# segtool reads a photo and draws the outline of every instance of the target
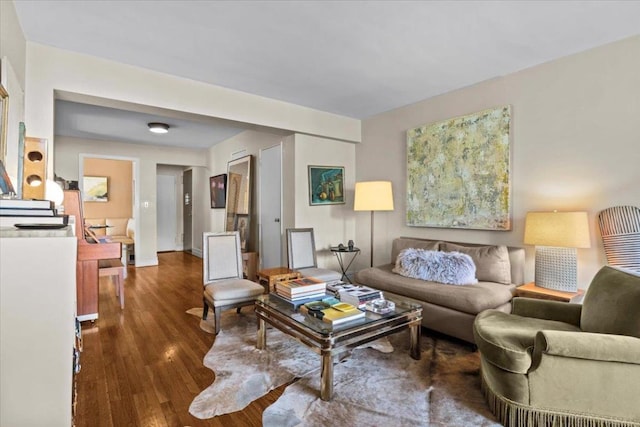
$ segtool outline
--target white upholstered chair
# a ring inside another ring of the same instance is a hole
[[[342,275],[338,272],[330,269],[318,268],[316,255],[314,233],[313,228],[301,228],[299,229],[287,229],[288,259],[288,267],[293,270],[300,272],[304,277],[313,277],[323,281],[341,280]]]
[[[220,332],[220,321],[221,311],[230,308],[236,308],[238,312],[242,306],[253,305],[256,298],[264,292],[264,288],[259,284],[243,278],[242,258],[241,254],[239,232],[224,232],[220,233],[208,232],[203,233],[203,280],[204,284],[203,303],[203,320],[207,319],[209,307],[213,310],[215,318],[215,333]]]

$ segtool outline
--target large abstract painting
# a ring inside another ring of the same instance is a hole
[[[511,106],[504,106],[411,129],[407,133],[407,225],[414,226],[494,230],[507,230],[511,229],[510,212],[510,142]]]

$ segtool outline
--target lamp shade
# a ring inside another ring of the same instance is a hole
[[[590,242],[588,217],[586,212],[530,212],[526,215],[524,239],[525,244],[540,246],[558,247],[579,248],[590,248]]]
[[[394,210],[392,187],[392,183],[389,181],[370,181],[366,182],[359,182],[355,184],[354,211],[390,211]]]

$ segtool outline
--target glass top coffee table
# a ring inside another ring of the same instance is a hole
[[[317,318],[303,314],[296,310],[289,304],[275,297],[271,299],[269,295],[262,295],[255,301],[255,310],[258,320],[258,332],[256,348],[265,349],[267,345],[266,322],[296,339],[310,348],[321,356],[321,386],[320,395],[321,399],[326,401],[331,400],[333,393],[333,357],[355,347],[374,340],[410,328],[410,354],[413,359],[420,360],[420,346],[422,311],[422,306],[396,297],[388,299],[395,303],[395,310],[385,314],[378,314],[367,311],[365,317],[334,326]]]

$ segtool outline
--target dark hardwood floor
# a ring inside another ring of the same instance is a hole
[[[280,396],[284,386],[253,403],[241,411],[207,420],[199,420],[189,414],[188,407],[195,396],[214,381],[214,373],[203,365],[203,358],[213,344],[214,336],[200,330],[198,317],[184,313],[190,308],[202,306],[202,259],[185,252],[158,253],[159,267],[129,268],[125,286],[125,309],[121,310],[112,284],[108,278],[101,278],[99,318],[95,323],[83,322],[82,328],[84,344],[81,360],[82,368],[76,379],[78,395],[76,421],[78,427],[93,426],[261,426],[262,412]]]

